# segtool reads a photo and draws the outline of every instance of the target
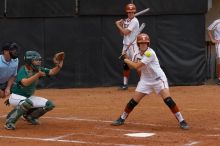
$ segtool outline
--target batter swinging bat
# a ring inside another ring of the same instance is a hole
[[[147,25],[144,23],[142,23],[138,30],[136,32],[134,36],[136,36],[134,38],[130,43],[125,51],[126,52],[134,41],[135,41],[137,36],[139,35],[137,34],[140,34],[145,27]]]
[[[151,8],[146,8],[148,9],[145,9],[137,13],[135,13],[135,17],[136,17],[145,13],[151,10],[149,9]]]

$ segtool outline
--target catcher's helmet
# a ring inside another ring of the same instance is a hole
[[[150,38],[146,33],[142,33],[138,35],[137,38],[137,44],[145,43],[149,44],[150,42]]]
[[[6,43],[2,48],[2,51],[6,51],[5,50],[9,51],[9,53],[12,59],[14,59],[18,58],[18,45],[14,42],[10,42]]]
[[[41,60],[42,58],[40,54],[36,51],[26,51],[24,58],[24,62],[28,65],[32,67],[34,71],[39,71],[39,70],[41,67],[41,65],[34,65],[33,62],[35,60]]]
[[[126,5],[125,10],[127,13],[130,12],[134,12],[135,14],[136,10],[136,6],[133,4],[131,3]]]

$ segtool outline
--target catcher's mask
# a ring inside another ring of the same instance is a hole
[[[41,64],[36,65],[32,63],[34,62],[32,61],[38,61],[38,60],[42,61],[42,58],[40,54],[36,51],[26,51],[24,58],[24,62],[28,65],[31,66],[34,71],[39,71],[41,67]]]
[[[6,51],[5,50],[9,51],[10,56],[13,60],[14,59],[18,58],[18,45],[14,42],[10,42],[6,43],[2,48],[2,51]]]
[[[147,44],[149,47],[150,42],[150,38],[146,33],[142,33],[138,35],[137,38],[137,45],[139,46],[141,44]]]
[[[127,4],[125,7],[125,10],[128,14],[130,12],[135,13],[136,11],[136,6],[134,4],[130,3],[131,4]]]

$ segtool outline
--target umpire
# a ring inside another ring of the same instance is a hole
[[[13,83],[17,74],[18,62],[19,64],[18,55],[18,46],[16,43],[12,42],[8,43],[6,43],[2,48],[2,53],[0,56],[0,98],[4,98],[10,94],[10,91]]]

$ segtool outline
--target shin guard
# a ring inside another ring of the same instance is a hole
[[[21,102],[7,115],[6,124],[8,123],[12,123],[15,124],[18,119],[30,109],[33,107],[33,104],[31,100],[27,99],[25,99],[25,100]]]
[[[176,114],[175,113],[179,112],[179,110],[176,104],[171,97],[168,97],[164,99],[165,104],[169,107],[172,112],[172,113]]]
[[[36,119],[37,119],[42,116],[46,113],[54,108],[55,106],[52,102],[48,100],[46,103],[46,106],[44,107],[35,108],[33,111],[31,108],[30,112],[28,112],[26,116],[29,117]]]

